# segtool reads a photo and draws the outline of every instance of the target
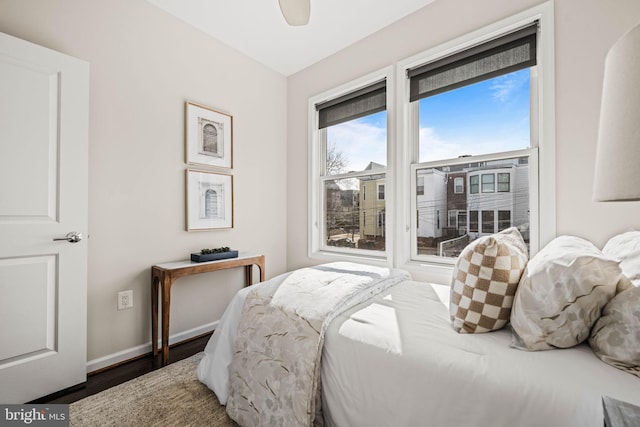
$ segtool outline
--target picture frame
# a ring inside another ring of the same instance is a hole
[[[233,228],[234,223],[233,214],[233,175],[201,170],[186,169],[186,227],[188,231],[223,229]]]
[[[187,164],[213,166],[231,169],[233,165],[232,151],[233,147],[233,116],[193,102],[187,101],[185,105],[185,155]]]

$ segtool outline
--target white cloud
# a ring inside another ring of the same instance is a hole
[[[455,158],[463,154],[471,154],[469,153],[465,153],[462,145],[458,143],[444,140],[439,136],[433,128],[421,128],[419,132],[419,145],[420,161],[422,162],[447,159]]]
[[[529,82],[528,70],[522,70],[524,71],[506,74],[494,79],[491,89],[493,92],[492,97],[496,100],[504,103],[510,101],[512,93],[520,88],[525,84]]]
[[[419,134],[420,162],[424,162],[457,158],[464,155],[477,155],[502,152],[526,148],[528,145],[528,140],[519,139],[515,134],[508,137],[501,137],[490,135],[476,133],[457,140],[448,141],[439,136],[435,129],[431,128],[421,128]]]
[[[387,161],[386,148],[386,127],[379,127],[361,120],[348,122],[328,128],[328,142],[335,145],[336,149],[341,152],[348,161],[347,168],[348,171],[359,171],[364,170],[371,161],[381,164],[386,165]]]

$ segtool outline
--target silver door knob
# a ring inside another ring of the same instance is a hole
[[[61,238],[54,238],[53,241],[66,241],[70,243],[76,243],[81,241],[83,237],[81,233],[75,232],[69,232],[65,237]]]

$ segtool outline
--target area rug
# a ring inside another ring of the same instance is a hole
[[[210,426],[217,427],[238,426],[227,415],[224,407],[220,405],[214,393],[196,378],[196,367],[203,356],[202,352],[188,358],[83,399],[70,405],[70,427],[91,426],[137,427],[154,426]]]

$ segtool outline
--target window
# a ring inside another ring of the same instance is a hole
[[[385,192],[387,148],[386,77],[341,93],[332,94],[323,100],[312,103],[316,113],[317,127],[314,141],[318,154],[315,158],[314,173],[312,179],[322,190],[313,197],[318,208],[318,225],[312,228],[313,244],[318,251],[384,254],[386,230],[385,211]]]
[[[510,192],[510,174],[508,173],[498,173],[498,192]]]
[[[384,259],[389,264],[422,274],[439,274],[441,265],[453,266],[455,255],[477,237],[512,226],[519,228],[533,255],[543,242],[551,240],[556,234],[555,202],[555,124],[553,2],[545,1],[539,5],[395,63],[386,68],[310,98],[308,104],[309,129],[308,256],[316,259],[333,260],[342,256]],[[387,131],[397,129],[393,145],[388,143]]]
[[[535,107],[537,88],[537,51],[538,23],[533,22],[520,28],[472,45],[447,56],[438,57],[407,70],[410,99],[410,108],[417,119],[412,132],[417,157],[412,166],[416,182],[422,181],[422,192],[414,195],[420,225],[412,237],[412,259],[429,260],[428,256],[452,257],[477,237],[491,233],[508,224],[529,228],[530,194],[529,180],[532,175],[530,157],[535,154],[536,141],[532,141],[532,125],[537,125]],[[437,227],[437,220],[430,223],[431,212],[448,211],[448,228],[444,230]],[[440,256],[436,248],[443,242],[460,246]],[[453,178],[453,193],[441,183]],[[504,194],[512,191],[514,184],[519,191],[512,196]],[[468,181],[468,194],[464,190],[464,181]],[[454,212],[465,212],[464,218]]]
[[[464,178],[460,177],[456,177],[454,180],[454,192],[455,194],[459,194],[464,193]]]
[[[485,234],[488,234],[495,233],[494,215],[494,211],[483,211],[481,212],[482,216],[482,228],[481,232]]]
[[[485,193],[491,193],[495,191],[495,175],[493,174],[482,174],[482,192]]]
[[[473,194],[477,194],[479,191],[479,176],[477,175],[472,175],[474,176],[470,176],[470,193]]]
[[[453,228],[457,227],[458,212],[456,211],[449,211],[448,216],[448,227],[452,227]]]
[[[498,211],[498,231],[502,231],[510,227],[511,227],[511,212],[509,211]]]
[[[385,222],[385,211],[383,210],[378,212],[378,227],[380,228],[384,228]]]
[[[478,232],[478,211],[470,211],[469,214],[469,231],[472,232]]]

